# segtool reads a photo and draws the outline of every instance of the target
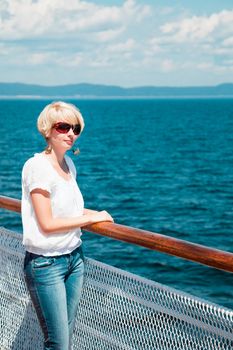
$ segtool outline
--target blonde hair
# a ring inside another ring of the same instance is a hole
[[[39,131],[44,137],[47,140],[50,134],[50,132],[54,124],[60,121],[65,121],[72,124],[80,124],[81,128],[81,133],[84,128],[84,121],[82,116],[79,110],[72,104],[67,103],[59,101],[53,102],[45,107],[40,114],[37,121],[37,127]]]

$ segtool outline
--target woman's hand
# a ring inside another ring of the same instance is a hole
[[[114,222],[113,218],[111,216],[107,211],[103,210],[104,211],[97,212],[93,214],[91,214],[90,218],[92,222],[93,223],[101,222],[103,221],[107,221]]]

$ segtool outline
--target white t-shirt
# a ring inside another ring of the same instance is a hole
[[[83,215],[84,203],[82,195],[76,181],[76,170],[72,160],[67,156],[64,156],[71,175],[71,179],[67,180],[60,176],[53,166],[43,153],[36,153],[32,158],[28,159],[24,165],[22,172],[22,207],[23,239],[23,243],[27,251],[46,256],[52,256],[70,253],[72,251],[82,243],[80,238],[81,234],[81,228],[62,233],[57,233],[45,234],[38,225],[31,200],[30,192],[34,189],[38,188],[46,190],[50,193],[52,212],[53,217],[77,217]]]

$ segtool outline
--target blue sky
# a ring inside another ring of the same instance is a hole
[[[197,0],[193,1],[185,0],[175,1],[163,0],[127,0],[123,1],[103,0],[96,1],[68,0],[0,0],[0,82],[20,82],[47,85],[59,85],[84,82],[125,86],[140,86],[144,85],[165,86],[183,86],[214,85],[224,82],[233,82],[233,1],[219,0]]]

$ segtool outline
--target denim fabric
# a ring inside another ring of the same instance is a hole
[[[44,350],[66,350],[71,349],[71,340],[74,323],[82,288],[84,269],[84,261],[82,249],[83,248],[79,247],[69,254],[47,257],[27,252],[24,261],[24,271],[26,283],[33,303],[44,335]]]

